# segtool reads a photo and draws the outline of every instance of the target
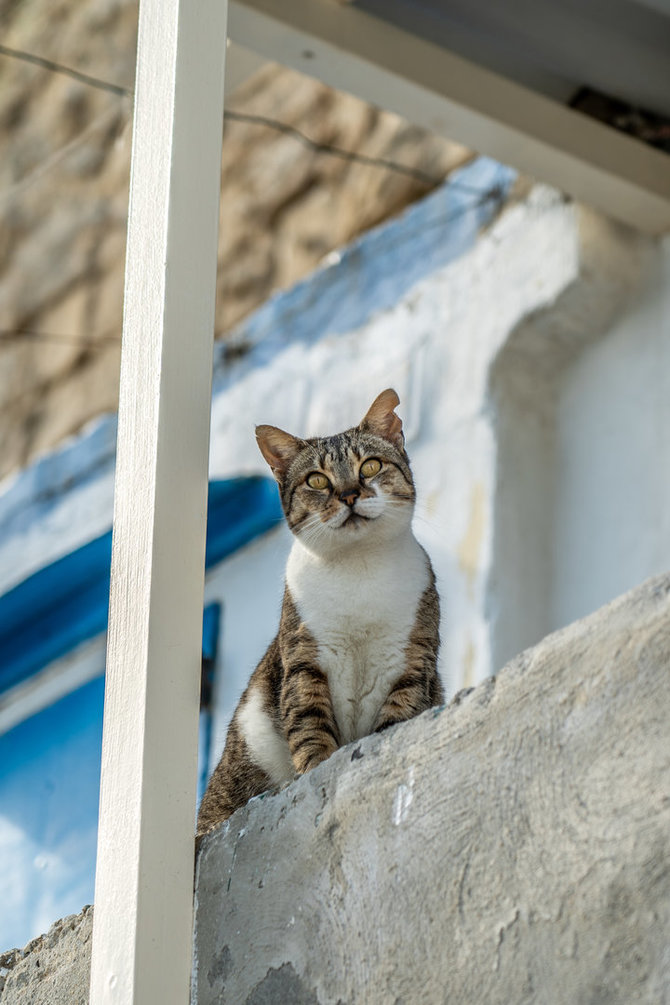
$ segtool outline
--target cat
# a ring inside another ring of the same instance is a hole
[[[278,632],[255,670],[231,720],[223,753],[205,792],[198,816],[197,835],[206,833],[257,794],[278,788],[327,759],[338,747],[412,717],[444,701],[437,665],[439,642],[439,601],[431,562],[411,531],[415,492],[400,419],[394,411],[400,401],[395,391],[387,388],[375,400],[359,425],[335,436],[303,440],[268,424],[256,427],[257,442],[278,483],[283,511],[295,539],[287,562],[285,591]]]

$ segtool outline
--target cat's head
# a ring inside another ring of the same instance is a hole
[[[395,390],[387,389],[377,397],[359,425],[330,437],[301,439],[272,426],[262,425],[255,428],[258,444],[278,483],[283,508],[290,529],[309,550],[324,556],[335,554],[342,549],[391,539],[406,530],[411,521],[415,497],[415,490],[404,443],[401,420],[393,411],[400,402]]]

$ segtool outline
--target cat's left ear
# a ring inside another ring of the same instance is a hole
[[[292,462],[304,445],[304,441],[297,438],[276,427],[268,425],[258,425],[255,430],[257,442],[263,456],[271,468],[276,480],[281,483]]]
[[[380,393],[373,403],[360,424],[361,429],[388,440],[399,450],[404,450],[404,435],[402,429],[402,420],[393,412],[400,400],[395,390],[389,388]]]

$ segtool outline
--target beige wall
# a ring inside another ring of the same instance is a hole
[[[101,412],[116,409],[130,144],[131,99],[79,83],[72,78],[0,55],[0,449],[0,476],[20,467]],[[224,142],[217,331],[221,335],[277,289],[287,287],[314,268],[327,253],[426,193],[428,186],[397,173],[316,153],[291,137],[257,124],[228,122]],[[235,110],[274,118],[295,126],[317,141],[418,167],[438,179],[470,155],[465,149],[420,131],[403,121],[288,70],[269,65],[239,89],[229,105]],[[4,44],[42,56],[131,90],[133,84],[137,9],[134,0],[33,0],[18,4],[0,0]]]

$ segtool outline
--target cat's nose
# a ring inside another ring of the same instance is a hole
[[[344,490],[340,495],[339,499],[345,503],[352,508],[356,500],[360,494],[359,489],[354,487]]]

